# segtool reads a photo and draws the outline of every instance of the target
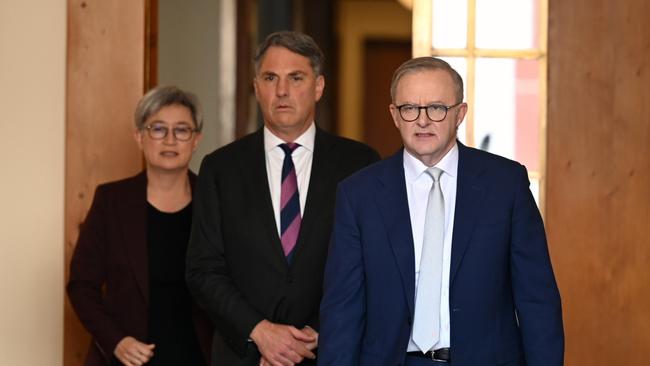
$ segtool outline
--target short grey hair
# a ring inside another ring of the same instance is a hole
[[[258,73],[261,61],[269,48],[273,46],[286,48],[290,51],[308,58],[315,75],[318,76],[322,75],[323,69],[324,56],[322,51],[312,37],[303,33],[292,31],[281,31],[272,33],[258,46],[254,59],[255,72]]]
[[[456,96],[456,103],[462,102],[464,97],[463,82],[462,78],[457,71],[450,66],[446,61],[438,58],[428,56],[426,57],[420,57],[411,59],[400,65],[394,73],[391,82],[390,90],[391,96],[391,100],[395,103],[395,99],[397,86],[400,80],[405,75],[414,72],[437,70],[447,71],[452,78],[456,88],[455,92]]]
[[[197,131],[201,131],[203,124],[203,117],[201,107],[197,96],[191,92],[185,91],[175,86],[159,86],[148,91],[140,100],[136,108],[134,117],[135,125],[138,130],[144,129],[147,119],[164,107],[172,105],[179,105],[188,108]]]

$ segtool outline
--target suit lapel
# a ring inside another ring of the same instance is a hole
[[[376,200],[379,205],[381,214],[395,260],[400,273],[404,291],[411,315],[413,314],[414,308],[415,286],[415,264],[414,247],[405,181],[403,163],[403,151],[401,150],[385,161],[384,169],[381,173],[379,179],[384,189],[379,190]]]
[[[266,157],[264,147],[263,128],[254,133],[250,142],[246,147],[244,155],[240,165],[240,169],[246,189],[250,198],[251,205],[254,209],[250,211],[254,222],[260,222],[265,230],[258,235],[259,242],[264,244],[258,249],[269,252],[268,258],[275,258],[274,262],[279,263],[286,268],[286,261],[277,229],[268,181],[268,177],[266,167]],[[268,244],[270,240],[271,245]]]
[[[301,225],[293,261],[295,263],[303,250],[306,244],[310,234],[316,224],[316,219],[330,208],[325,207],[324,197],[327,197],[326,191],[328,186],[332,184],[330,181],[331,174],[329,174],[334,169],[336,160],[333,151],[335,142],[330,137],[318,128],[316,130],[310,179],[305,206],[305,211],[302,218]]]
[[[126,186],[118,202],[120,208],[117,212],[121,216],[117,218],[121,223],[124,247],[127,257],[145,304],[149,303],[148,248],[146,233],[147,228],[146,221],[147,213],[146,209],[147,195],[146,191],[147,183],[146,172],[142,172],[133,179],[131,185]]]
[[[452,248],[450,274],[450,287],[452,286],[455,277],[471,239],[478,217],[480,213],[479,209],[484,198],[485,189],[480,184],[480,176],[483,172],[483,166],[475,161],[472,151],[459,142],[458,180],[457,184],[456,203],[452,243]]]

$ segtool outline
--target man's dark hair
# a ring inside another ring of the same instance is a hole
[[[260,63],[268,49],[273,46],[286,48],[290,51],[308,58],[316,76],[322,75],[324,57],[321,50],[312,37],[302,33],[293,31],[280,31],[270,34],[258,47],[254,58],[255,68],[255,73],[259,72]]]

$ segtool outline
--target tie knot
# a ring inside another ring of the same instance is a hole
[[[427,174],[432,177],[432,178],[436,184],[439,180],[443,172],[444,171],[439,168],[435,167],[431,167],[426,170],[426,172]]]
[[[300,144],[293,142],[289,143],[284,143],[279,145],[285,153],[285,155],[291,155],[294,150],[298,147],[300,146]]]

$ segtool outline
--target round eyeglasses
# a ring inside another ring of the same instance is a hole
[[[439,122],[444,120],[447,116],[448,110],[458,106],[462,104],[462,102],[449,106],[447,106],[440,104],[432,104],[424,106],[420,106],[411,104],[405,104],[396,106],[402,119],[407,122],[414,122],[419,118],[420,114],[420,110],[424,109],[428,119],[434,122]]]
[[[154,140],[161,140],[167,137],[169,131],[169,127],[159,124],[152,124],[144,127],[148,132],[149,137]],[[181,125],[182,126],[177,126],[172,129],[174,138],[179,141],[186,141],[190,140],[193,134],[199,130],[196,129],[189,126]]]

